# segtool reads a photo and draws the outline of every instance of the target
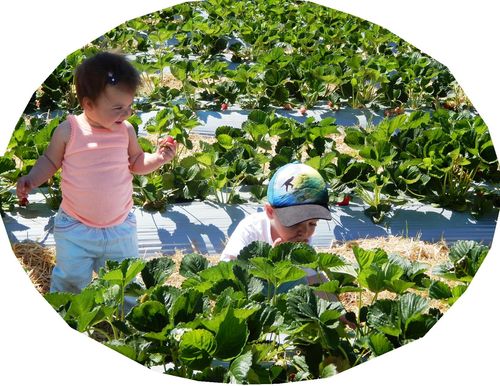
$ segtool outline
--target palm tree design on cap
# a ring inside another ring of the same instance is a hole
[[[287,192],[288,192],[288,187],[292,187],[293,189],[293,184],[291,182],[294,178],[294,176],[291,177],[282,184],[282,188],[283,186],[285,187]]]

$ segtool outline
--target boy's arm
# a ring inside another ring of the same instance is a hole
[[[177,146],[176,142],[172,143],[162,142],[155,153],[145,153],[138,142],[137,136],[132,125],[126,122],[128,128],[129,138],[129,146],[128,148],[130,171],[135,174],[143,175],[148,174],[155,170],[164,164],[171,161],[174,157],[176,152]]]
[[[71,128],[69,122],[66,120],[59,125],[55,130],[50,142],[44,154],[39,158],[26,176],[22,176],[17,182],[16,193],[19,199],[26,198],[29,192],[33,189],[41,185],[54,175],[61,166],[64,155],[66,144],[69,140]]]

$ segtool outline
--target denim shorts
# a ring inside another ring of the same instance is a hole
[[[135,214],[130,212],[123,223],[112,227],[102,228],[90,227],[70,216],[60,209],[54,219],[54,236],[56,247],[56,264],[52,272],[50,291],[78,293],[91,282],[93,272],[97,272],[99,268],[104,266],[106,260],[122,261],[127,258],[134,258],[138,257],[137,227]]]

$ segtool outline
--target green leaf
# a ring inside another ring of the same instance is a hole
[[[328,309],[324,311],[323,311],[320,316],[320,320],[323,324],[327,326],[331,326],[333,324],[338,321],[342,314],[339,310],[333,309]]]
[[[277,283],[276,283],[278,287],[283,284],[288,282],[295,281],[301,279],[306,276],[305,271],[295,266],[289,261],[281,261],[276,264],[273,274],[277,279]]]
[[[374,333],[369,336],[369,343],[373,353],[375,356],[379,356],[388,352],[394,349],[393,345],[390,341],[384,334],[380,333]]]
[[[147,261],[145,266],[141,273],[141,276],[147,289],[158,285],[163,285],[168,278],[173,272],[175,268],[175,264],[171,258],[166,256],[161,257],[150,260]]]
[[[320,284],[319,286],[315,287],[315,290],[320,292],[333,293],[333,294],[337,293],[337,292],[339,288],[339,283],[337,280],[333,280]]]
[[[49,292],[44,295],[45,300],[57,311],[58,311],[75,297],[76,295],[72,293],[58,292]]]
[[[389,290],[397,294],[402,294],[408,290],[408,289],[413,287],[415,284],[414,282],[410,282],[403,280],[397,279],[389,281],[385,281],[386,287]]]
[[[381,268],[376,266],[374,266],[369,268],[365,268],[359,273],[358,277],[358,281],[361,286],[368,289],[374,293],[378,293],[382,291],[386,288],[385,275]]]
[[[296,264],[303,265],[315,262],[317,258],[316,255],[316,251],[313,246],[306,243],[294,243],[295,247],[290,251],[290,259],[292,263]]]
[[[169,319],[167,310],[163,304],[157,301],[147,301],[133,308],[127,316],[126,319],[138,330],[146,332],[160,332],[169,323]]]
[[[268,244],[264,242],[260,241],[256,241],[251,243],[242,249],[238,255],[238,259],[245,260],[247,261],[252,258],[257,257],[268,257],[270,251],[272,247]]]
[[[1,156],[0,159],[0,174],[10,171],[14,170],[16,169],[16,165],[14,160],[9,157],[3,156]]]
[[[73,297],[71,301],[70,305],[64,317],[65,321],[76,321],[77,326],[77,330],[81,332],[85,330],[98,311],[94,308],[97,291],[90,288],[86,288],[81,292]]]
[[[319,266],[322,268],[329,268],[333,267],[342,266],[346,264],[344,260],[338,255],[336,254],[320,252],[316,254],[316,258]]]
[[[105,273],[102,277],[103,279],[108,281],[111,283],[125,286],[131,282],[142,270],[145,266],[145,261],[140,259],[126,259],[119,263],[118,264],[118,268],[109,271]],[[112,267],[117,265],[111,264]]]
[[[335,365],[332,363],[329,364],[321,369],[320,378],[324,379],[335,375],[337,374],[337,371]]]
[[[300,322],[305,322],[318,321],[319,319],[317,309],[317,304],[316,297],[311,289],[308,286],[300,285],[293,288],[288,292],[286,301],[287,307],[287,311],[293,320]]]
[[[182,65],[173,64],[173,62],[170,66],[170,68],[172,75],[181,81],[185,81],[187,79],[187,75],[185,63],[179,63]]]
[[[344,140],[345,144],[353,148],[358,150],[362,148],[365,144],[365,135],[360,131],[357,129],[346,129],[346,134]]]
[[[217,348],[215,355],[218,358],[224,361],[228,361],[239,355],[245,346],[249,333],[245,319],[240,319],[235,316],[233,308],[231,306],[226,309],[224,318],[218,329],[216,336]]]
[[[228,150],[233,148],[233,138],[230,136],[226,134],[221,134],[216,137],[219,145]]]
[[[195,317],[203,311],[203,298],[200,292],[193,289],[189,288],[175,299],[172,306],[170,310],[171,319],[175,325],[181,322],[189,322],[195,319]]]
[[[413,293],[405,293],[399,298],[400,306],[401,318],[404,325],[406,329],[410,322],[419,318],[428,307],[428,301],[424,298],[420,296]]]
[[[199,254],[194,253],[188,254],[183,256],[182,260],[180,265],[179,272],[182,276],[186,278],[196,276],[198,276],[200,272],[208,268],[209,264],[208,259]]]
[[[232,361],[227,374],[230,383],[235,383],[242,384],[246,382],[249,371],[252,365],[252,351],[248,351],[241,355]]]
[[[144,152],[151,153],[153,153],[155,150],[155,146],[147,139],[143,137],[138,137],[138,142]]]
[[[274,267],[271,262],[267,259],[262,257],[254,257],[249,261],[251,265],[250,272],[256,277],[269,281],[273,281],[275,277],[274,272]]]
[[[397,337],[402,333],[401,325],[401,321],[399,317],[399,303],[386,299],[376,301],[369,309],[367,316],[367,321],[370,326],[385,334]]]
[[[429,297],[433,299],[447,299],[453,296],[452,292],[449,286],[445,283],[441,281],[433,281],[429,287]]]
[[[370,267],[375,257],[375,252],[373,251],[366,250],[356,245],[355,244],[352,248],[354,254],[357,262],[359,266],[360,270]]]
[[[179,356],[180,360],[193,370],[202,370],[209,366],[213,359],[213,354],[217,347],[215,338],[213,334],[206,330],[196,329],[194,330],[185,332],[182,336],[179,346]]]
[[[223,280],[227,280],[234,281],[236,278],[233,272],[234,261],[229,262],[220,262],[216,265],[205,269],[199,272],[199,275],[202,279],[216,283],[215,282]]]
[[[315,255],[316,253],[313,247],[305,243],[285,242],[277,245],[270,250],[268,256],[273,262],[277,262],[286,260],[290,260],[297,264],[305,264],[313,262],[316,260]]]
[[[114,340],[112,341],[103,343],[106,344],[104,345],[127,357],[132,360],[136,361],[138,357],[138,354],[135,348],[135,347],[120,340]]]

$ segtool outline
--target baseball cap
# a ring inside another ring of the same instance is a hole
[[[317,170],[307,165],[300,163],[289,163],[277,169],[269,183],[267,193],[267,198],[270,205],[274,208],[278,218],[284,226],[292,226],[301,222],[312,219],[322,219],[329,220],[332,218],[328,205],[328,193],[325,182]]]

